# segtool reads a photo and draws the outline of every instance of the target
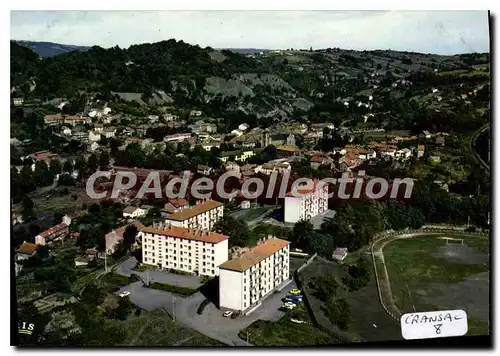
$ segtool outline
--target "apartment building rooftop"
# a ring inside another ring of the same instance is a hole
[[[224,205],[221,203],[213,200],[209,200],[205,202],[198,204],[188,209],[186,209],[174,213],[167,218],[170,220],[183,221],[191,218],[195,216]]]
[[[172,237],[184,239],[191,240],[206,242],[215,244],[223,241],[229,239],[229,237],[225,235],[213,232],[204,232],[199,230],[173,226],[170,224],[165,225],[151,226],[142,226],[138,227],[138,230],[147,233]]]
[[[296,190],[296,192],[300,195],[304,195],[308,194],[313,193],[319,189],[321,187],[318,185],[321,181],[315,180],[312,187],[308,187],[307,185],[299,185]],[[286,197],[295,197],[294,192],[293,193],[291,189],[290,191],[285,194]]]
[[[56,233],[57,233],[68,227],[68,225],[63,222],[63,223],[58,224],[40,233],[39,236],[44,237],[44,238]]]
[[[230,260],[220,265],[218,269],[223,269],[236,271],[243,272],[247,270],[253,266],[264,260],[283,248],[289,245],[290,242],[285,240],[275,238],[273,239],[268,239],[263,243],[253,248],[253,249],[239,257],[240,258]]]

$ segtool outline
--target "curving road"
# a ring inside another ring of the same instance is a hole
[[[472,135],[470,143],[470,148],[471,152],[473,155],[485,169],[489,172],[490,168],[490,167],[480,156],[475,149],[476,141],[479,135],[490,128],[490,124],[488,123],[479,129]]]

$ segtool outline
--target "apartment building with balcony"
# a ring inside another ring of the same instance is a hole
[[[152,265],[162,268],[173,269],[197,275],[217,276],[219,273],[219,265],[224,263],[228,258],[228,236],[217,233],[186,228],[174,226],[170,224],[154,224],[156,225],[138,228],[142,244],[143,264]]]
[[[220,308],[228,309],[236,311],[244,311],[256,305],[278,287],[289,279],[289,242],[278,238],[270,238],[260,244],[248,252],[245,253],[238,258],[227,261],[219,266],[219,300]]]
[[[169,223],[173,226],[195,229],[206,231],[212,230],[213,226],[219,219],[223,217],[223,204],[212,200],[207,200],[207,201],[198,203],[190,208],[181,210],[168,215],[165,219],[165,223]]]
[[[312,189],[298,188],[296,197],[291,191],[285,195],[284,218],[284,223],[295,223],[301,220],[309,220],[313,217],[324,212],[328,209],[328,184],[321,185],[316,181],[315,181]]]

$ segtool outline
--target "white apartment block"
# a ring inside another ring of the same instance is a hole
[[[169,224],[164,224],[138,228],[142,244],[143,264],[152,265],[162,268],[173,269],[198,275],[216,276],[220,273],[218,266],[228,260],[228,236],[212,232],[205,232],[197,230],[173,226]]]
[[[284,222],[289,223],[295,223],[301,220],[308,220],[317,215],[324,212],[328,209],[328,185],[324,184],[322,187],[315,182],[313,189],[297,189],[297,196],[294,196],[291,191],[285,195],[284,218]]]
[[[236,259],[230,260],[219,266],[219,294],[220,298],[219,303],[221,308],[239,311],[244,311],[256,304],[284,282],[289,279],[289,242],[281,239],[272,238],[265,241],[248,252]]]
[[[206,231],[212,230],[213,226],[219,219],[223,217],[223,204],[212,200],[208,200],[197,204],[191,208],[169,214],[165,219],[165,223],[169,223],[173,226],[195,229]]]

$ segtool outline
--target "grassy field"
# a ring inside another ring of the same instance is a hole
[[[115,273],[109,273],[104,275],[97,280],[97,284],[102,287],[104,287],[106,291],[112,293],[118,290],[122,287],[132,283],[132,279],[130,277],[126,277]]]
[[[213,346],[225,346],[224,344],[203,335],[194,330],[186,328],[173,321],[171,317],[166,313],[162,311],[155,311],[147,312],[143,311],[140,316],[133,316],[124,321],[112,321],[119,324],[127,333],[126,342],[119,346],[135,346],[144,347],[167,346],[193,347],[198,346],[202,347]]]
[[[287,314],[276,322],[260,320],[256,321],[246,328],[240,331],[239,335],[241,339],[246,340],[248,334],[248,341],[255,346],[301,346],[324,345],[330,345],[340,343],[333,336],[313,326],[309,317],[303,305],[299,304],[296,308],[300,316],[299,320],[307,322],[303,324],[298,324],[291,321]]]
[[[337,294],[346,298],[350,308],[350,323],[347,331],[338,331],[342,336],[346,337],[350,336],[356,339],[360,338],[366,341],[373,341],[396,340],[401,339],[399,324],[392,319],[384,310],[381,306],[378,297],[378,291],[375,279],[373,277],[366,286],[356,291],[349,292],[339,286]],[[316,276],[337,275],[339,280],[347,274],[346,267],[349,263],[355,263],[360,254],[364,253],[362,249],[361,251],[348,255],[342,264],[319,259],[315,260],[301,272],[301,279],[304,283],[303,289],[306,294],[318,322],[326,328],[333,330],[338,330],[324,314],[322,310],[323,302],[315,297],[313,291],[308,286],[309,281]]]
[[[35,205],[35,212],[39,213],[54,212],[63,212],[72,211],[83,203],[79,200],[74,200],[71,195],[81,192],[81,189],[73,187],[68,187],[68,195],[60,195],[54,192],[45,192],[37,194],[36,192],[33,194],[32,199]],[[49,199],[46,198],[47,195],[51,195]]]
[[[467,312],[470,329],[468,335],[483,335],[488,333],[489,305],[489,242],[488,237],[468,236],[459,235],[455,236],[447,235],[447,237],[464,238],[464,244],[457,242],[446,244],[445,240],[431,235],[408,239],[402,239],[394,241],[384,247],[384,256],[388,272],[394,300],[399,309],[403,312],[456,309],[462,309]]]

